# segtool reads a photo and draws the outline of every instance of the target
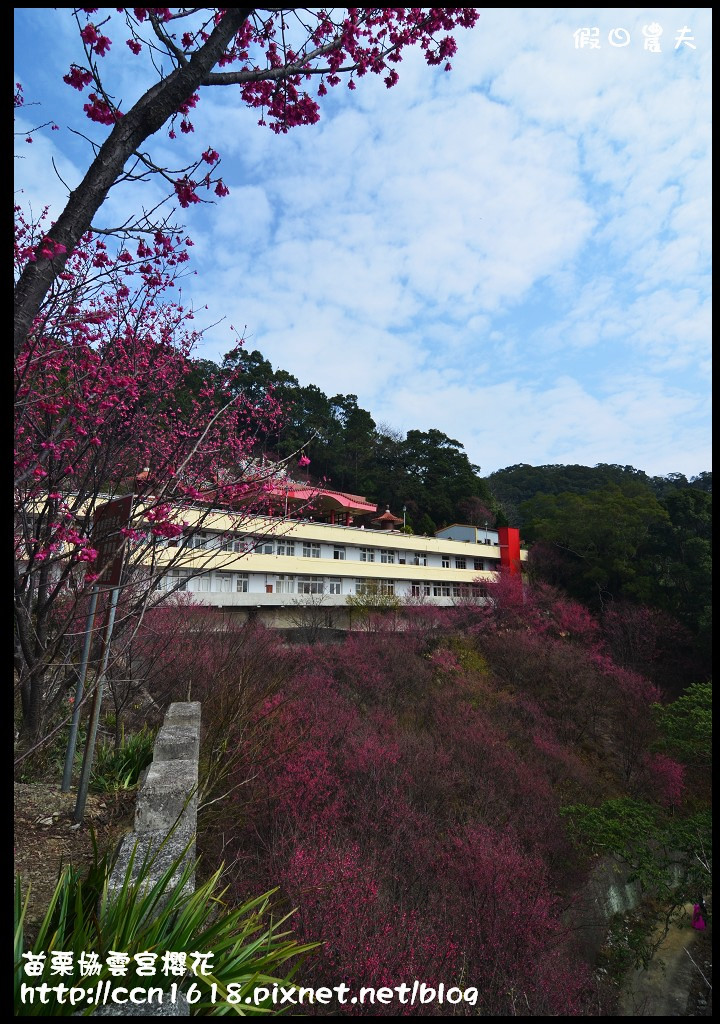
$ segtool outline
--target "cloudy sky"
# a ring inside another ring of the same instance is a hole
[[[461,442],[484,474],[517,463],[626,463],[653,474],[710,470],[710,101],[711,9],[484,9],[475,29],[456,33],[459,48],[450,73],[426,66],[419,54],[406,53],[395,89],[368,75],[352,93],[342,84],[325,97],[321,122],[278,137],[256,124],[258,114],[241,106],[236,89],[205,90],[193,117],[195,134],[171,144],[164,134],[146,146],[155,159],[176,163],[211,146],[222,154],[221,173],[232,194],[216,203],[180,212],[192,238],[194,275],[183,287],[208,324],[223,321],[208,331],[200,356],[217,360],[234,345],[231,324],[274,365],[331,394],[354,394],[375,419],[398,430],[437,428]],[[69,9],[16,9],[15,75],[28,103],[17,122],[16,188],[36,211],[48,203],[56,216],[89,163],[89,146],[71,130],[95,133],[81,111],[84,99],[61,81],[71,62],[83,59]],[[106,62],[113,92],[127,110],[143,84],[120,27]],[[139,193],[117,193],[101,208],[106,224],[120,219]],[[660,25],[659,52],[645,46],[644,27]],[[599,46],[578,46],[582,29],[591,29]],[[60,127],[36,132],[30,145],[24,133],[48,120]],[[156,198],[151,184],[143,201]]]

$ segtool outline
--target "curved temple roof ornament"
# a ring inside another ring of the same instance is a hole
[[[388,507],[385,513],[378,517],[371,520],[373,524],[377,523],[384,529],[393,530],[396,524],[399,524],[403,522],[402,518],[397,517],[392,514]]]

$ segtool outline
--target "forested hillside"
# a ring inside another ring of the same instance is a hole
[[[554,495],[565,493],[583,494],[600,489],[610,484],[622,486],[632,482],[643,484],[657,496],[662,496],[677,488],[690,487],[708,492],[712,492],[712,473],[704,472],[688,480],[683,474],[672,473],[665,477],[651,477],[641,470],[632,467],[600,463],[593,467],[574,465],[555,465],[533,466],[526,464],[519,464],[495,471],[486,478],[493,494],[502,504],[515,525],[523,525],[524,520],[520,508],[521,504],[539,494]]]
[[[416,977],[435,989],[447,978],[475,992],[472,1005],[461,1002],[451,1013],[473,1015],[572,1016],[612,1013],[618,980],[629,966],[650,955],[654,923],[708,887],[710,760],[710,685],[697,684],[676,702],[667,702],[648,678],[615,662],[607,633],[581,606],[542,584],[524,590],[517,580],[503,578],[491,587],[491,604],[409,608],[404,616],[376,615],[340,643],[284,644],[278,635],[251,624],[240,630],[213,617],[212,633],[201,628],[208,611],[190,608],[154,686],[157,694],[179,692],[191,681],[206,710],[205,769],[217,788],[207,793],[202,846],[211,863],[223,857],[236,898],[278,883],[300,939],[321,939],[324,945],[302,970],[305,983],[394,986]],[[593,898],[586,889],[598,856],[614,855],[638,880],[643,913],[605,945],[604,928],[591,932]],[[340,1007],[334,1002],[312,1014],[384,1015],[382,1006]],[[139,640],[144,657],[151,657],[161,632],[150,617]],[[437,1007],[429,1003],[404,1012],[436,1015]]]

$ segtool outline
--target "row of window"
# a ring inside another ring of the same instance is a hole
[[[308,541],[297,542],[281,538],[276,541],[270,539],[239,536],[224,538],[218,543],[219,535],[205,531],[201,531],[187,538],[185,546],[192,549],[208,549],[219,546],[220,550],[229,552],[246,553],[251,551],[262,554],[321,558],[321,543]],[[360,547],[359,552],[359,561],[369,563],[378,562],[382,564],[405,564],[423,567],[427,566],[427,555],[423,553],[408,553],[385,549],[378,549],[370,547]],[[483,571],[485,564],[483,558],[470,558],[463,556],[454,558],[454,568]],[[333,546],[333,560],[346,560],[346,551],[344,547]],[[451,568],[451,556],[442,554],[442,568]]]
[[[472,598],[484,597],[488,594],[484,585],[438,582],[431,583],[411,584],[411,596],[416,597],[428,596],[441,597]]]
[[[428,596],[439,597],[472,598],[484,597],[488,594],[486,588],[482,585],[474,584],[437,582],[411,584],[410,593],[412,597],[424,597]],[[365,594],[369,593],[387,595],[395,594],[395,581],[377,581],[364,580],[355,582],[355,594]]]
[[[292,594],[296,593],[307,595],[321,594],[325,593],[338,595],[342,593],[342,585],[339,579],[326,579],[322,577],[299,577],[280,575],[276,579],[276,592],[282,594]]]
[[[213,572],[192,577],[184,570],[174,569],[158,582],[157,589],[188,591],[195,593],[249,593],[249,574]],[[342,580],[317,576],[277,575],[274,587],[275,593],[293,595],[342,595]],[[414,597],[432,596],[437,597],[485,597],[485,588],[481,585],[439,582],[424,583],[411,584],[410,594]],[[396,582],[391,580],[362,580],[354,581],[354,592],[359,595],[368,594],[395,595]],[[274,584],[267,584],[270,593]]]
[[[208,573],[190,578],[189,574],[181,570],[176,569],[171,571],[158,582],[157,589],[188,591],[198,593],[229,593],[234,592],[247,593],[249,589],[249,573]]]

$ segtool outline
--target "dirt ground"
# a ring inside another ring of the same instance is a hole
[[[634,971],[622,996],[618,1016],[702,1016],[711,1014],[712,951],[712,930],[710,926],[701,932],[690,927],[692,905],[688,904],[682,917],[671,928],[648,969]]]
[[[56,884],[61,867],[70,862],[79,867],[91,866],[93,859],[92,835],[94,831],[100,854],[108,850],[112,851],[125,833],[131,830],[134,812],[135,792],[123,793],[118,796],[88,794],[84,823],[76,827],[72,820],[76,799],[75,791],[63,795],[58,785],[14,783],[14,848],[15,870],[21,877],[23,896],[31,889],[25,924],[25,947],[32,942]]]

